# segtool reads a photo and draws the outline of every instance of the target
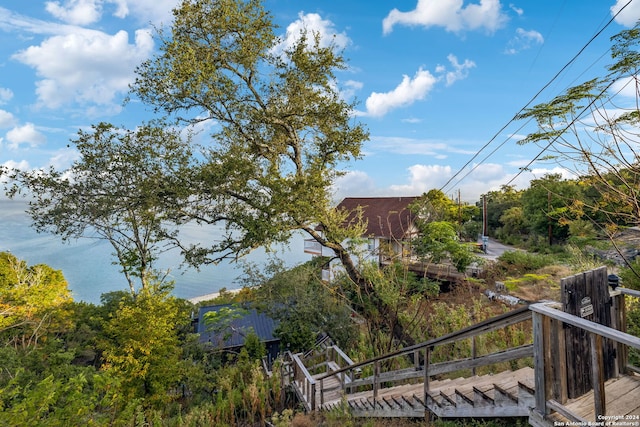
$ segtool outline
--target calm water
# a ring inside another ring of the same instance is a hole
[[[98,304],[102,293],[118,290],[128,290],[128,285],[118,267],[112,264],[113,259],[111,246],[106,242],[93,239],[83,239],[66,244],[57,237],[49,234],[38,234],[29,225],[31,220],[24,212],[26,205],[23,201],[0,200],[0,251],[9,251],[17,257],[24,260],[30,265],[43,263],[63,272],[75,299]],[[215,292],[223,288],[231,289],[241,287],[237,280],[242,273],[241,266],[235,263],[223,263],[216,266],[206,266],[199,271],[192,269],[180,270],[180,259],[177,252],[169,252],[162,255],[156,266],[163,270],[171,269],[170,277],[175,281],[174,295],[183,298],[190,298]],[[292,266],[311,259],[309,255],[303,252],[303,236],[295,236],[288,244],[274,248],[276,255],[285,260],[287,265]],[[199,239],[215,239],[211,232],[195,227],[190,227],[181,232],[188,239],[195,241]],[[264,250],[256,250],[245,259],[260,264],[265,262],[268,257]]]

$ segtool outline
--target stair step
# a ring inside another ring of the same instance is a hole
[[[461,406],[468,405],[473,407],[474,405],[474,401],[472,397],[470,397],[459,389],[456,389],[454,393],[455,393],[456,399],[456,406]]]
[[[483,390],[477,387],[473,386],[474,397],[474,401],[476,405],[495,405],[495,401],[493,395],[493,387],[488,390]]]

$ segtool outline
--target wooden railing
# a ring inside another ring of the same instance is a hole
[[[620,289],[611,293],[614,307],[612,311],[612,327],[608,327],[577,316],[566,313],[547,304],[539,303],[530,305],[533,316],[535,386],[535,406],[533,416],[543,420],[553,410],[573,422],[582,423],[586,426],[589,421],[572,412],[564,405],[567,400],[567,358],[564,327],[568,325],[579,328],[588,334],[590,347],[591,373],[594,401],[595,419],[606,414],[606,409],[603,349],[603,340],[611,340],[616,346],[616,374],[625,372],[628,366],[627,355],[628,347],[640,349],[640,338],[630,335],[618,329],[624,329],[624,295],[640,296],[640,292]]]
[[[316,381],[307,369],[301,359],[299,354],[294,354],[288,351],[286,354],[287,363],[283,364],[286,366],[286,371],[283,375],[283,378],[287,378],[288,382],[296,384],[293,388],[298,395],[298,399],[305,405],[307,411],[312,411],[316,409]]]
[[[374,399],[378,397],[378,393],[382,388],[395,386],[400,382],[415,380],[424,382],[424,402],[426,402],[429,389],[429,380],[431,376],[457,371],[463,369],[471,369],[524,358],[533,356],[533,344],[525,345],[494,353],[479,356],[474,353],[468,358],[438,363],[431,363],[431,357],[436,346],[446,345],[467,339],[473,339],[480,335],[526,321],[531,319],[531,312],[526,306],[522,308],[503,314],[473,325],[456,332],[359,363],[352,363],[340,368],[316,377],[316,384],[320,384],[320,407],[324,404],[324,395],[331,390],[322,388],[325,381],[332,377],[340,378],[340,386],[345,394],[355,391],[372,390]],[[413,360],[413,366],[408,368],[391,370],[384,370],[386,366],[393,366],[395,362],[406,365],[406,359]],[[360,378],[360,372],[370,372],[367,376]],[[402,359],[397,361],[393,359]]]

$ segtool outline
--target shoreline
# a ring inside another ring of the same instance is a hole
[[[216,298],[220,296],[222,294],[220,293],[225,293],[236,294],[242,291],[242,287],[237,289],[227,289],[220,291],[191,298],[186,299],[193,304],[197,304],[203,301],[211,300]]]

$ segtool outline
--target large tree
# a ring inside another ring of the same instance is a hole
[[[127,279],[131,291],[134,295],[138,288],[145,288],[156,279],[153,264],[158,255],[178,233],[168,220],[166,207],[174,205],[186,195],[191,151],[188,141],[179,132],[158,126],[147,125],[131,130],[117,128],[110,124],[100,123],[87,131],[79,130],[77,139],[71,142],[78,152],[78,158],[68,170],[4,170],[14,183],[8,193],[25,192],[29,198],[29,213],[37,230],[57,234],[64,240],[86,237],[104,239],[112,245],[118,263]]]
[[[188,261],[196,265],[238,257],[257,247],[288,240],[292,232],[301,230],[324,246],[331,249],[341,262],[357,293],[375,296],[375,288],[359,268],[345,241],[362,237],[362,223],[345,228],[346,220],[351,213],[333,208],[332,189],[342,164],[359,158],[362,144],[368,137],[367,131],[354,117],[355,104],[346,100],[340,90],[338,72],[348,69],[345,60],[335,43],[308,29],[282,38],[276,35],[273,20],[258,0],[184,0],[174,12],[174,23],[169,31],[159,31],[159,53],[138,68],[131,94],[182,124],[209,126],[211,138],[203,142],[205,156],[191,185],[193,196],[174,211],[176,221],[196,220],[202,223],[223,225],[226,232],[222,239],[210,246],[194,245],[182,247]],[[393,335],[401,341],[412,342],[400,322],[393,322]],[[381,298],[371,298],[379,304],[375,310],[383,316],[396,316]],[[367,316],[365,306],[355,306]]]
[[[178,221],[196,220],[204,223],[224,225],[225,237],[212,246],[183,246],[187,259],[197,265],[238,256],[275,241],[286,241],[293,230],[303,229],[324,244],[332,244],[314,229],[319,222],[331,228],[331,186],[338,175],[340,163],[358,158],[367,133],[353,118],[354,105],[345,101],[338,89],[337,71],[346,69],[345,61],[334,44],[309,31],[293,34],[295,40],[289,44],[275,34],[272,19],[258,0],[184,0],[174,12],[174,23],[169,32],[159,31],[159,54],[139,66],[132,94],[182,123],[211,126],[211,138],[203,142],[205,157],[191,186],[194,196],[174,212]]]

